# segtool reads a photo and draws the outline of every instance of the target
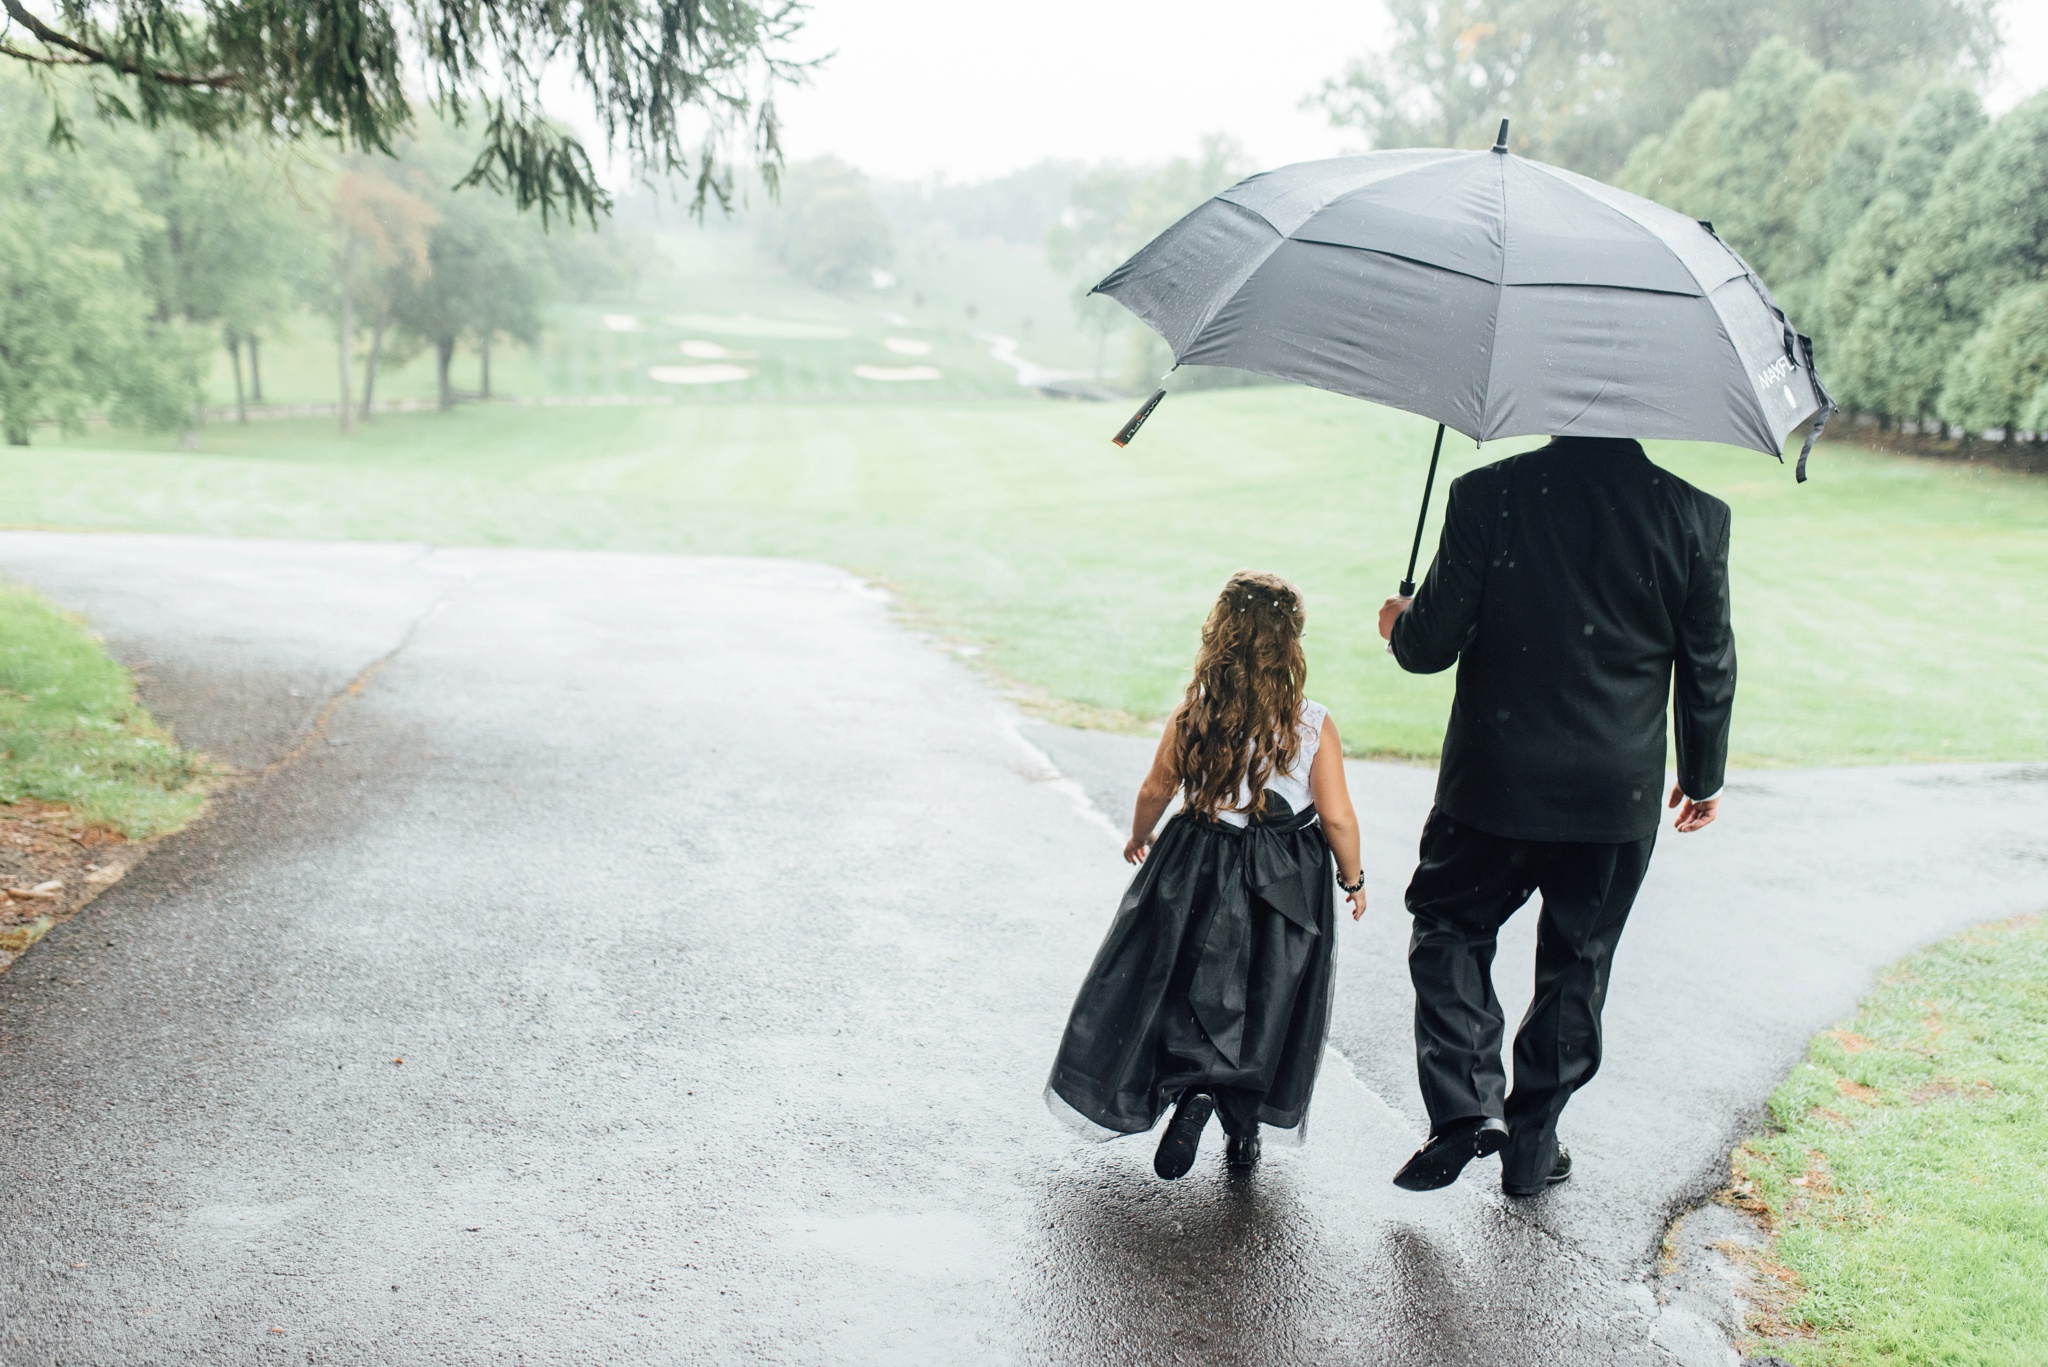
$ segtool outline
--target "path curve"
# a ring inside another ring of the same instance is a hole
[[[2048,903],[2044,770],[1975,770],[1872,779],[1920,824],[1910,845],[1889,816],[1846,846],[1829,776],[1740,777],[1725,829],[1660,859],[1617,970],[1609,1069],[1567,1119],[1583,1177],[1532,1206],[1509,1207],[1478,1170],[1450,1192],[1412,1198],[1384,1180],[1416,1140],[1395,898],[1428,789],[1420,771],[1359,766],[1379,915],[1344,934],[1337,1045],[1317,1095],[1312,1142],[1235,1185],[1213,1163],[1170,1188],[1151,1178],[1143,1142],[1081,1147],[1045,1117],[1037,1095],[1062,1016],[1124,880],[1112,834],[1086,795],[1116,807],[1143,745],[1020,724],[962,668],[894,623],[881,596],[840,571],[786,562],[6,532],[0,570],[89,615],[177,731],[248,774],[194,827],[0,978],[0,1265],[10,1291],[0,1362],[824,1362],[1664,1363],[1702,1360],[1641,1284],[1651,1238],[1815,1026],[1847,1007],[1875,964],[1958,923]]]

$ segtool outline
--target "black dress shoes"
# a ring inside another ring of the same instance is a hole
[[[1185,1175],[1193,1166],[1202,1133],[1214,1111],[1214,1099],[1205,1093],[1190,1091],[1183,1094],[1162,1136],[1155,1154],[1154,1167],[1158,1177],[1174,1181]]]
[[[1228,1168],[1241,1170],[1253,1168],[1258,1162],[1261,1154],[1261,1137],[1255,1133],[1248,1136],[1229,1138],[1226,1147],[1225,1163]]]
[[[1506,1143],[1509,1132],[1505,1121],[1488,1117],[1475,1117],[1453,1123],[1432,1137],[1403,1167],[1393,1179],[1397,1186],[1410,1191],[1438,1190],[1452,1184],[1472,1159],[1497,1153]]]
[[[1567,1181],[1572,1173],[1572,1161],[1568,1151],[1560,1144],[1555,1162],[1550,1172],[1541,1183],[1531,1186],[1515,1185],[1503,1178],[1502,1189],[1506,1195],[1516,1197],[1528,1197],[1537,1195],[1551,1187]]]

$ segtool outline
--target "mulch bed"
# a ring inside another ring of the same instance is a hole
[[[0,972],[9,966],[46,933],[125,875],[146,852],[146,845],[130,841],[109,827],[81,823],[63,806],[28,800],[0,807]]]

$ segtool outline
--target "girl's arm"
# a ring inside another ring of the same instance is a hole
[[[1124,849],[1124,856],[1129,863],[1141,864],[1153,841],[1155,828],[1180,787],[1173,756],[1173,744],[1178,723],[1177,710],[1163,732],[1151,769],[1140,787],[1133,816],[1131,836]]]
[[[1326,714],[1322,724],[1319,748],[1310,768],[1309,789],[1328,843],[1334,855],[1342,885],[1359,884],[1357,891],[1346,894],[1356,921],[1366,910],[1366,897],[1362,886],[1358,821],[1348,792],[1339,737],[1333,718]]]

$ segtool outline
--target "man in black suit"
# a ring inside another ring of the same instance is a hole
[[[1729,507],[1656,466],[1632,440],[1558,438],[1545,447],[1472,471],[1451,484],[1439,552],[1417,594],[1384,604],[1379,628],[1403,669],[1422,674],[1459,666],[1436,793],[1406,901],[1414,923],[1409,955],[1420,1079],[1432,1137],[1394,1179],[1413,1191],[1447,1186],[1473,1157],[1503,1150],[1503,1190],[1530,1196],[1569,1176],[1570,1158],[1556,1143],[1557,1118],[1571,1096],[1601,1063],[1601,1014],[1613,953],[1652,854],[1667,750],[1666,701],[1675,717],[1677,831],[1695,832],[1715,820],[1725,767],[1736,670],[1727,575]],[[1514,1040],[1514,1092],[1510,1096],[1500,1056],[1504,1021],[1490,978],[1499,927],[1538,890],[1542,893],[1534,998]]]

